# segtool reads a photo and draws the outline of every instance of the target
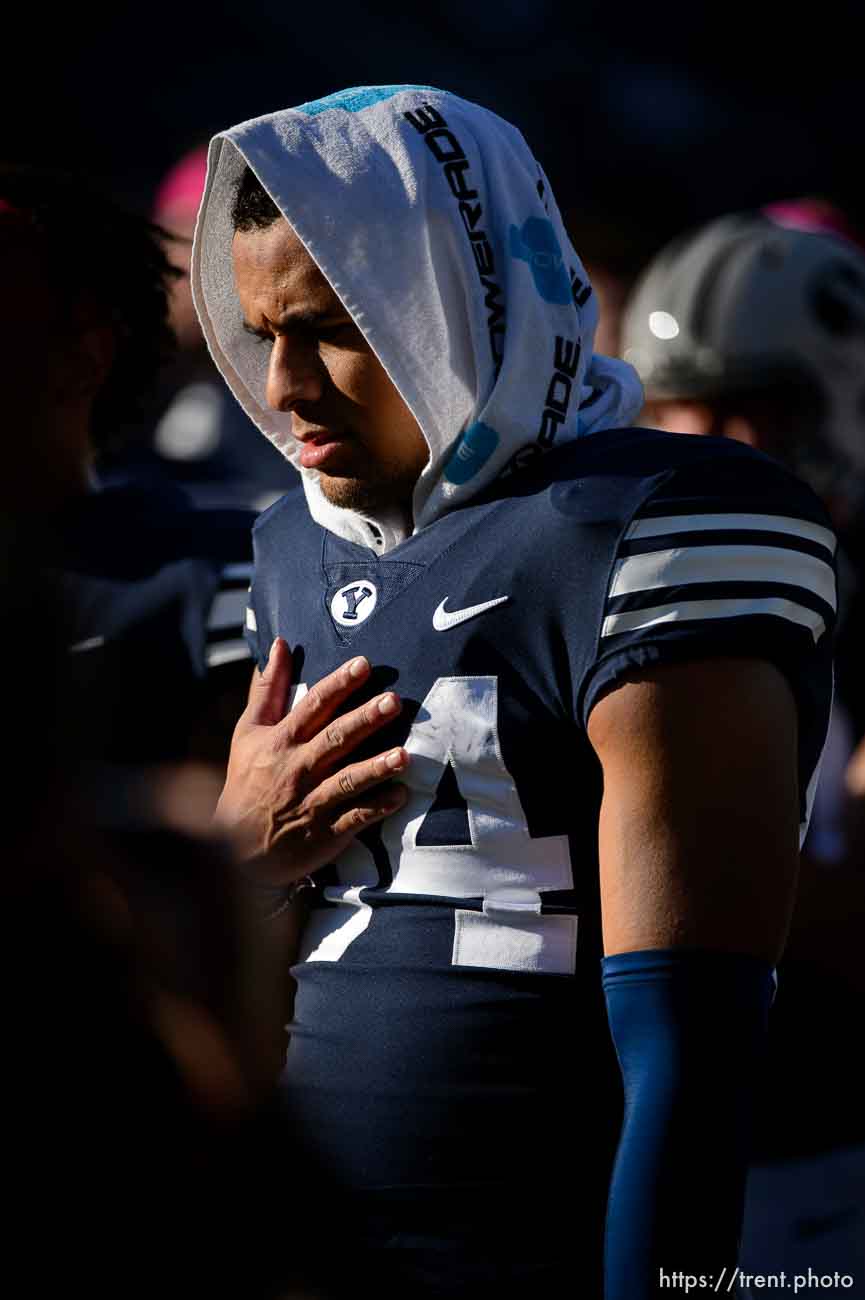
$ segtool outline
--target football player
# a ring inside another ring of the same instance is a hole
[[[125,449],[112,458],[112,469],[175,483],[200,507],[231,506],[258,511],[274,502],[296,479],[295,471],[270,443],[260,437],[223,383],[210,361],[192,301],[189,274],[194,226],[206,178],[207,145],[189,151],[172,166],[160,182],[153,203],[153,221],[171,237],[166,247],[172,263],[181,273],[171,287],[170,320],[179,345],[171,365],[164,368],[148,408],[127,441]]]
[[[245,410],[300,470],[302,484],[257,520],[248,632],[260,668],[236,733],[219,817],[242,838],[252,878],[278,891],[273,912],[292,906],[299,878],[315,873],[296,966],[297,995],[283,1085],[296,1113],[355,1198],[352,1222],[332,1227],[371,1275],[415,1296],[600,1295],[602,1243],[609,1300],[644,1300],[685,1272],[725,1283],[736,1260],[755,1080],[830,705],[835,541],[819,502],[792,475],[746,446],[631,428],[643,397],[632,368],[593,353],[596,302],[542,171],[518,131],[492,113],[437,89],[361,87],[245,123],[214,138],[193,256],[194,297],[214,358]]]
[[[737,438],[787,463],[822,495],[840,535],[841,613],[838,626],[834,706],[809,835],[803,849],[797,904],[770,1024],[768,1058],[749,1188],[743,1245],[743,1266],[753,1272],[865,1274],[865,1127],[857,1053],[847,1033],[865,994],[859,948],[865,923],[865,786],[859,773],[865,753],[863,518],[865,487],[865,259],[842,215],[822,202],[773,204],[765,213],[731,213],[679,237],[648,264],[626,307],[623,321],[625,354],[639,369],[649,398],[643,419],[662,428]],[[838,1297],[845,1289],[839,1284],[826,1293]]]
[[[213,706],[229,695],[236,713],[238,683],[244,691],[250,656],[242,628],[251,568],[251,510],[194,509],[180,488],[139,477],[103,476],[102,457],[123,439],[175,346],[169,319],[169,290],[176,276],[165,253],[163,231],[120,207],[76,176],[9,165],[0,169],[0,271],[4,287],[0,371],[5,417],[10,433],[2,490],[3,508],[29,538],[33,561],[56,573],[65,599],[70,667],[82,720],[82,744],[90,757],[131,762],[181,758],[196,744],[202,756],[223,758],[232,726],[219,731]]]

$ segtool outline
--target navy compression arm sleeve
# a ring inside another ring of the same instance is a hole
[[[737,1260],[757,1077],[762,1059],[774,978],[769,963],[747,956],[713,951],[667,949],[620,954],[602,960],[603,980],[610,1026],[625,1086],[625,1116],[609,1193],[605,1246],[605,1300],[647,1300],[668,1292],[661,1287],[661,1275],[682,1272],[717,1280],[726,1265],[728,1278]]]

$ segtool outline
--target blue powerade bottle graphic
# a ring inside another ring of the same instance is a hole
[[[467,482],[478,473],[495,451],[500,441],[498,433],[483,422],[476,422],[463,432],[444,469],[444,477],[453,484],[461,485]]]
[[[529,264],[538,293],[545,301],[559,305],[569,304],[572,300],[570,284],[560,246],[551,222],[545,218],[529,217],[520,229],[512,224],[510,228],[510,251],[512,256]]]

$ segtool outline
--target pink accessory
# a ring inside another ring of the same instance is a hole
[[[185,155],[166,173],[157,190],[154,205],[154,215],[157,220],[164,220],[167,214],[178,216],[196,216],[205,186],[207,159],[207,147],[200,147]]]
[[[826,200],[805,197],[796,199],[774,202],[762,208],[763,214],[781,226],[811,233],[825,233],[837,235],[861,248],[865,247],[863,236],[852,227],[842,211]]]

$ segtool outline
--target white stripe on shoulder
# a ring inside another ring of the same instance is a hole
[[[734,530],[739,531],[765,531],[792,535],[820,544],[834,555],[838,541],[831,530],[809,521],[798,518],[754,513],[716,513],[670,516],[642,519],[631,524],[625,534],[625,541],[683,532]]]
[[[251,607],[247,607],[245,618],[246,627],[253,632],[257,631],[257,621],[255,613]]]
[[[604,620],[601,633],[603,637],[679,621],[708,620],[755,615],[771,615],[781,617],[808,629],[816,643],[825,630],[825,622],[817,612],[781,597],[767,597],[720,600],[700,600],[679,602],[607,616]]]
[[[95,635],[68,646],[68,653],[80,653],[103,647],[106,642],[105,636],[99,635]]]
[[[213,600],[208,617],[208,628],[212,630],[228,628],[236,625],[239,629],[243,624],[248,592],[238,589],[217,593]]]
[[[745,582],[750,583],[771,582],[797,586],[817,594],[834,610],[836,606],[834,571],[829,564],[807,553],[782,548],[747,545],[685,547],[641,554],[618,560],[614,566],[609,596],[615,597],[653,589],[700,583]]]
[[[252,658],[251,651],[247,642],[242,638],[216,643],[206,649],[206,662],[209,669],[228,663]]]
[[[231,564],[224,567],[222,571],[222,578],[227,581],[251,580],[253,569],[253,565],[250,561],[249,563]]]

